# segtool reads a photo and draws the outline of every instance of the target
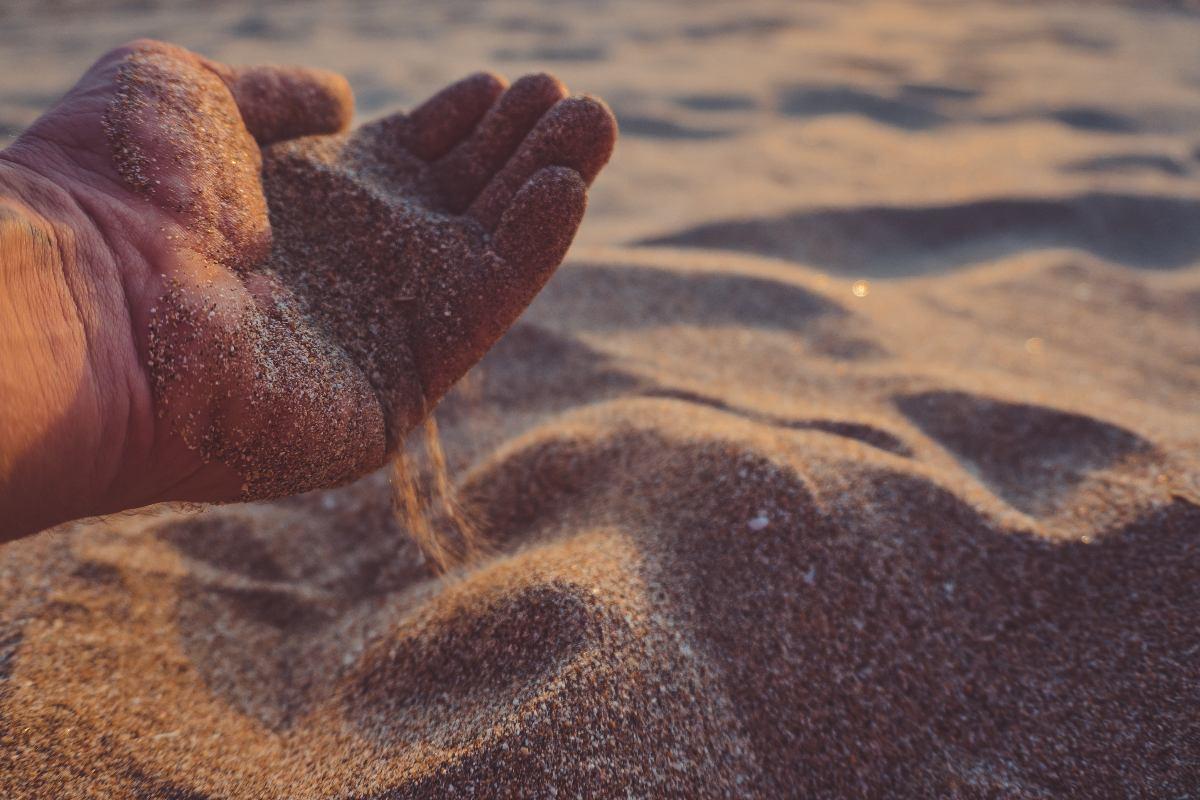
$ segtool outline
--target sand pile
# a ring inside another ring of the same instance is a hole
[[[1192,387],[1179,383],[1179,348],[1197,346],[1195,319],[1184,319],[1178,304],[1194,309],[1200,280],[1129,275],[1072,253],[1046,254],[927,284],[876,286],[861,303],[819,288],[820,278],[782,261],[639,251],[569,264],[522,322],[442,409],[443,438],[451,455],[481,448],[458,496],[497,554],[440,582],[393,518],[384,475],[341,490],[270,504],[143,518],[43,536],[5,549],[4,773],[14,791],[32,779],[148,796],[417,797],[454,792],[682,796],[895,793],[1030,796],[1186,793],[1196,780],[1197,593],[1200,511]],[[1104,277],[1086,303],[1069,291],[1084,275]],[[1030,353],[1030,331],[1052,344]],[[1146,326],[1127,325],[1131,302]]]
[[[479,562],[439,578],[393,514],[386,473],[343,488],[275,502],[113,519],[47,533],[0,549],[0,780],[5,796],[258,797],[1182,797],[1200,786],[1200,592],[1200,252],[1193,65],[1198,20],[1168,11],[1089,6],[1084,26],[1074,5],[772,5],[746,10],[633,5],[602,11],[423,12],[334,23],[303,7],[256,26],[229,9],[204,24],[233,61],[240,46],[290,56],[305,48],[351,74],[369,104],[374,83],[353,71],[395,45],[371,32],[412,30],[412,64],[433,64],[518,29],[505,59],[519,69],[550,58],[566,80],[611,98],[623,123],[622,151],[597,186],[580,246],[513,329],[442,403],[437,418],[461,505],[493,547]],[[185,29],[197,19],[167,8],[163,35]]]

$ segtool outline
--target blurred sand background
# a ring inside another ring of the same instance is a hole
[[[0,12],[0,144],[10,141],[106,49],[136,36],[162,37],[228,62],[295,62],[342,71],[353,83],[361,119],[414,104],[444,84],[482,67],[510,76],[544,69],[612,104],[623,133],[568,262],[523,318],[437,413],[462,502],[495,550],[483,561],[439,579],[392,517],[386,476],[288,501],[90,521],[0,548],[0,786],[8,797],[1186,797],[1200,792],[1200,46],[1200,13],[1186,3],[860,2],[613,2],[279,3],[8,3]]]

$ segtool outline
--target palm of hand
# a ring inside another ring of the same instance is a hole
[[[81,83],[83,99],[108,96],[101,120],[112,148],[111,162],[97,161],[153,211],[171,246],[151,259],[154,290],[131,299],[133,323],[145,322],[141,344],[162,423],[194,453],[205,492],[252,497],[283,495],[347,480],[381,464],[405,434],[513,321],[561,261],[583,214],[586,187],[610,155],[616,128],[606,108],[590,99],[566,99],[562,85],[544,75],[523,79],[506,91],[500,79],[481,73],[448,88],[409,115],[392,115],[349,134],[295,137],[337,131],[349,117],[349,93],[332,76],[297,70],[233,70],[174,47],[143,42],[109,55]]]

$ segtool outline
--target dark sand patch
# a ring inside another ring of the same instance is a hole
[[[596,44],[556,44],[535,46],[526,49],[508,48],[499,49],[493,52],[493,57],[500,61],[555,62],[594,62],[604,60],[607,56],[607,47]]]
[[[912,451],[899,437],[871,424],[844,420],[791,418],[740,407],[719,399],[691,391],[667,388],[651,388],[640,391],[639,396],[683,401],[720,410],[765,424],[796,431],[819,431],[854,440],[902,457],[912,457]]]
[[[927,107],[922,103],[892,98],[847,86],[835,86],[829,87],[800,85],[788,88],[781,92],[778,99],[778,106],[782,114],[799,118],[817,117],[829,115],[850,114],[863,116],[881,124],[913,131],[926,130],[943,124],[947,121],[940,113]]]
[[[1102,173],[1133,171],[1158,172],[1165,175],[1180,176],[1187,174],[1189,168],[1179,160],[1167,155],[1131,153],[1107,155],[1078,160],[1065,165],[1064,169],[1069,172]]]
[[[1069,127],[1079,130],[1102,133],[1131,134],[1136,132],[1141,128],[1137,121],[1123,114],[1097,107],[1080,106],[1053,110],[1046,113],[1047,117]]]
[[[900,97],[920,102],[939,101],[966,101],[978,98],[984,92],[979,89],[947,84],[935,83],[905,83],[900,86]]]
[[[736,130],[702,127],[686,124],[663,117],[618,112],[618,119],[622,133],[626,135],[671,140],[692,140],[701,141],[725,138],[734,135]]]
[[[1179,269],[1200,260],[1200,201],[1183,197],[1090,193],[1056,200],[1037,198],[990,199],[952,205],[925,207],[866,207],[807,211],[772,219],[734,220],[707,224],[675,234],[644,240],[640,244],[734,249],[781,257],[840,271],[861,273],[870,276],[893,276],[948,269],[964,262],[985,260],[1033,248],[1074,247],[1132,266],[1153,269]]]
[[[698,93],[678,96],[674,101],[679,105],[687,109],[698,111],[718,112],[745,111],[754,109],[757,105],[757,101],[755,97],[749,94],[739,93]]]
[[[1013,403],[961,392],[930,392],[897,398],[897,407],[929,436],[965,461],[991,487],[1016,507],[1033,515],[1047,512],[1092,472],[1118,464],[1130,456],[1150,456],[1155,449],[1147,440],[1118,426],[1078,414],[1029,404]]]

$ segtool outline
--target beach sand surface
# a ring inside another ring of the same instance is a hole
[[[280,502],[144,512],[65,526],[0,548],[0,794],[6,797],[294,798],[553,797],[1188,797],[1200,790],[1200,42],[1200,15],[1179,3],[861,2],[611,3],[242,4],[17,3],[0,13],[0,137],[9,142],[107,48],[139,35],[168,39],[229,62],[297,62],[343,71],[356,89],[360,120],[406,105],[477,68],[517,75],[544,69],[611,102],[623,133],[567,263],[514,327],[436,412],[457,501],[489,549],[440,577],[394,514],[388,474]]]

